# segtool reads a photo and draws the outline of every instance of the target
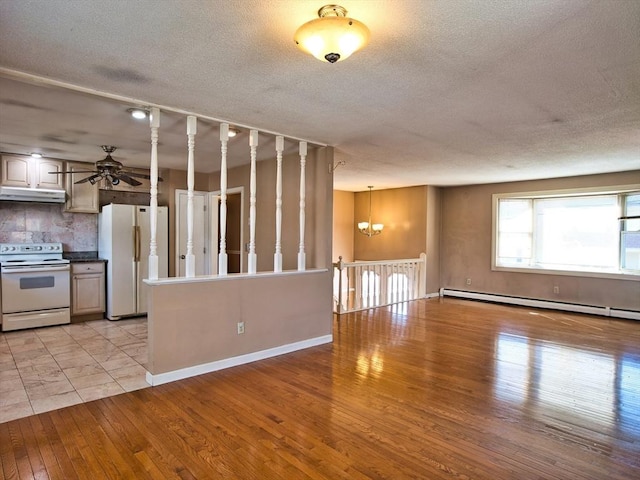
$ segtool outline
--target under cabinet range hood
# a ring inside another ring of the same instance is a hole
[[[19,187],[0,186],[0,200],[9,201],[37,202],[42,203],[65,203],[65,190],[42,189]]]

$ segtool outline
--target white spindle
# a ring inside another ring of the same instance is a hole
[[[282,219],[282,156],[284,148],[284,136],[276,136],[276,218],[275,216],[276,228],[275,250],[274,257],[274,272],[282,272],[282,256],[281,241]]]
[[[250,130],[249,140],[251,160],[250,183],[250,215],[249,219],[250,223],[250,235],[248,259],[248,273],[255,274],[257,270],[257,257],[255,247],[256,206],[256,155],[258,143],[258,130]]]
[[[151,146],[150,183],[150,250],[148,262],[148,277],[153,280],[158,279],[157,233],[157,213],[158,201],[157,203],[158,190],[157,186],[158,180],[158,162],[157,157],[158,131],[160,124],[160,110],[156,107],[152,107],[150,114]]]
[[[300,142],[299,146],[300,164],[300,201],[299,208],[300,206],[299,223],[299,237],[300,239],[298,257],[298,271],[306,270],[305,237],[304,239],[305,229],[305,205],[306,187],[305,172],[307,149],[307,142]]]
[[[197,118],[194,116],[187,116],[188,151],[187,182],[187,242],[186,263],[185,267],[186,273],[186,277],[191,277],[195,276],[195,256],[193,252],[193,219],[194,215],[193,206],[194,184],[194,157],[195,137],[197,129]]]
[[[219,275],[227,275],[228,271],[228,258],[226,250],[226,232],[227,210],[227,148],[229,136],[229,124],[223,122],[220,126],[221,158],[220,185],[220,190],[221,194],[220,199],[219,222],[220,226],[220,242],[218,260],[218,271]]]

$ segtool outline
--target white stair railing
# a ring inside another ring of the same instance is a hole
[[[334,270],[333,295],[334,313],[340,314],[404,302],[426,297],[426,254],[422,253],[419,258],[395,260],[344,262],[340,256],[339,261],[333,264]]]

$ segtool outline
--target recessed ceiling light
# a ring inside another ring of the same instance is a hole
[[[232,127],[229,127],[228,134],[228,135],[230,138],[234,137],[239,133],[238,130]]]
[[[42,154],[38,153],[32,153],[29,155],[33,158],[37,159],[42,158]]]
[[[131,108],[127,109],[127,112],[130,113],[133,118],[138,119],[144,119],[148,117],[148,111],[142,108]]]

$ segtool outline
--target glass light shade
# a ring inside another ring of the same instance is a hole
[[[361,230],[366,230],[368,229],[369,223],[367,222],[359,222],[358,225],[358,229]]]
[[[333,63],[346,59],[353,53],[366,45],[369,41],[370,31],[363,23],[350,18],[338,16],[324,16],[304,24],[295,32],[294,39],[299,48],[322,61]]]
[[[372,227],[373,230],[376,231],[382,231],[384,227],[384,225],[382,224],[373,224]]]

